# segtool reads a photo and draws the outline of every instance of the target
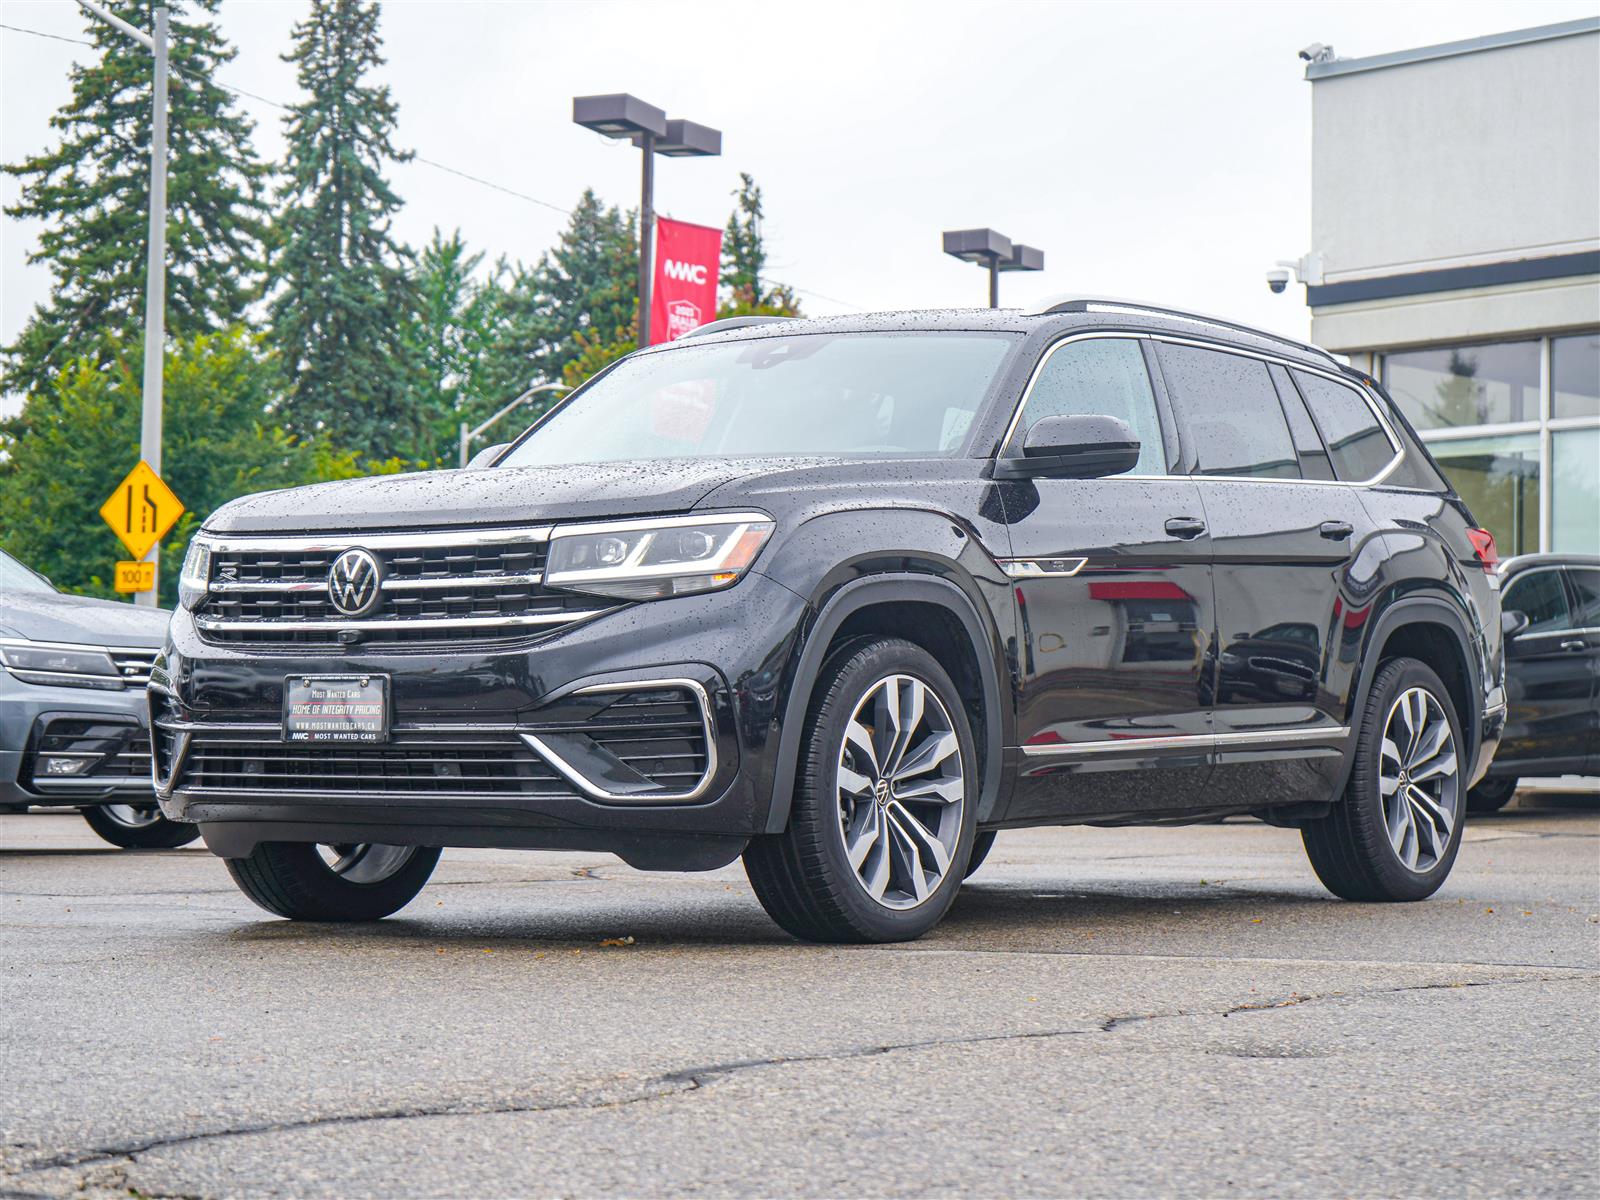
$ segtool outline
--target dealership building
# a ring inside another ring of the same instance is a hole
[[[1600,553],[1600,19],[1586,19],[1363,58],[1337,58],[1329,48],[1312,47],[1306,75],[1313,87],[1313,239],[1299,266],[1312,316],[1312,338],[1382,380],[1506,556],[1542,550]]]

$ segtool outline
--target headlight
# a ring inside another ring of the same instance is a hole
[[[773,520],[760,512],[611,522],[557,527],[550,537],[544,586],[635,600],[662,598],[730,587],[742,577],[773,531]]]
[[[109,690],[122,690],[123,682],[107,651],[102,648],[16,640],[0,641],[0,662],[12,676],[25,683],[52,686],[82,687]]]
[[[181,571],[179,583],[179,601],[184,608],[194,609],[205,596],[208,588],[211,563],[211,545],[198,535],[191,540]]]

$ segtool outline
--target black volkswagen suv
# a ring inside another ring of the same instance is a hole
[[[1301,830],[1313,868],[1332,892],[1357,900],[1418,900],[1440,887],[1458,852],[1465,795],[1492,757],[1505,716],[1495,549],[1377,384],[1315,348],[1216,320],[1136,305],[1077,300],[1045,310],[913,312],[824,320],[734,320],[623,359],[585,384],[480,469],[330,483],[237,499],[211,516],[184,566],[181,603],[151,685],[157,786],[167,815],[194,823],[252,900],[285,917],[324,920],[381,918],[417,894],[446,845],[609,850],[639,868],[703,871],[742,858],[758,898],[784,929],[809,940],[910,939],[932,928],[1003,827],[1183,823],[1243,812]]]

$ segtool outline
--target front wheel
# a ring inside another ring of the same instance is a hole
[[[959,693],[939,662],[919,646],[900,639],[857,639],[835,649],[824,665],[808,710],[789,825],[783,833],[752,839],[743,859],[758,900],[778,924],[799,938],[824,942],[894,942],[921,937],[943,917],[959,888],[973,846],[978,790],[975,742]]]
[[[155,803],[139,804],[114,804],[84,808],[79,811],[89,826],[104,840],[118,847],[132,849],[165,849],[181,847],[195,840],[199,835],[198,825],[175,821],[165,817]]]
[[[1304,846],[1317,876],[1330,891],[1344,899],[1362,901],[1413,901],[1432,895],[1447,878],[1459,850],[1465,794],[1462,769],[1465,750],[1455,710],[1447,689],[1429,667],[1416,659],[1398,658],[1381,665],[1362,710],[1351,776],[1344,795],[1327,817],[1303,826]]]
[[[260,843],[249,857],[225,860],[235,882],[254,903],[276,915],[297,920],[332,922],[378,920],[400,910],[420,892],[441,856],[438,848],[365,844],[316,845],[299,843]]]

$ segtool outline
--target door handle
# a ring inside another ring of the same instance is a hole
[[[1354,531],[1353,526],[1350,522],[1330,520],[1322,523],[1319,527],[1319,535],[1326,539],[1338,541],[1350,538]]]
[[[1200,536],[1206,532],[1205,521],[1190,517],[1174,517],[1167,520],[1164,527],[1166,532],[1171,536],[1185,540],[1189,540]]]
[[[1584,640],[1578,639],[1564,640],[1560,644],[1560,648],[1565,651],[1580,651],[1587,648],[1587,644]]]

